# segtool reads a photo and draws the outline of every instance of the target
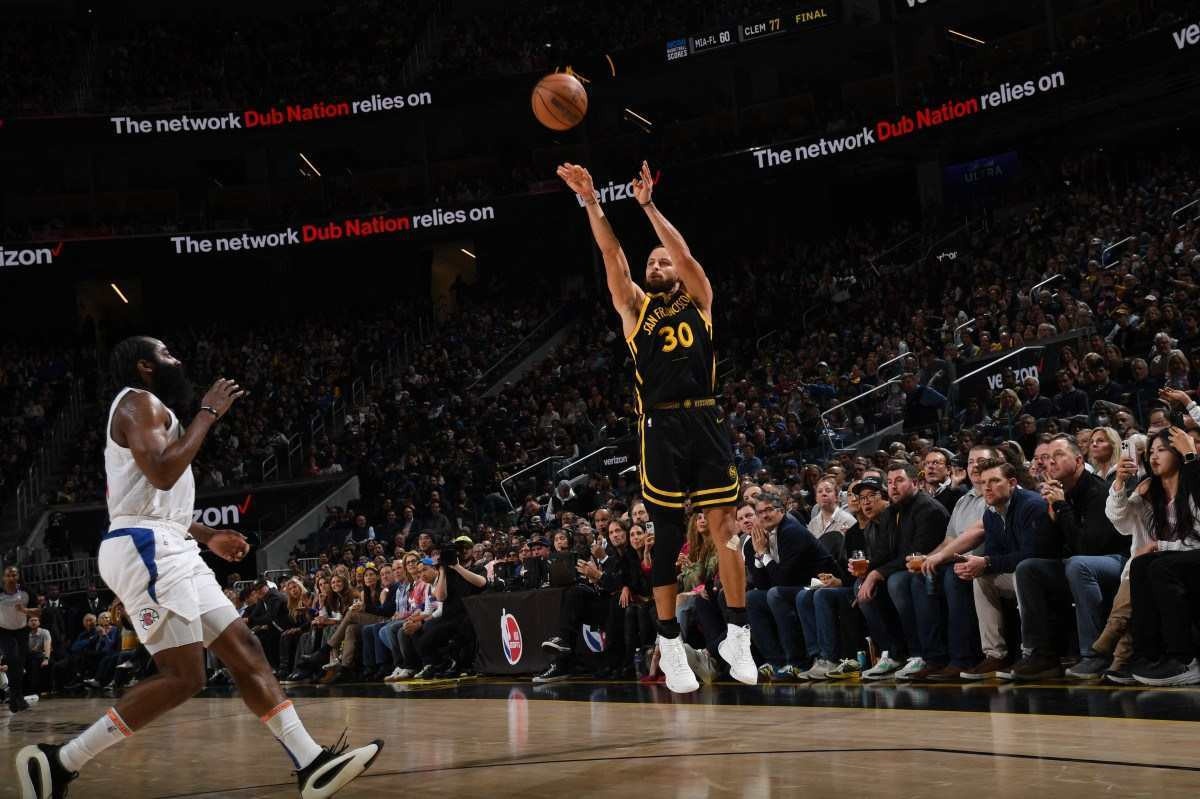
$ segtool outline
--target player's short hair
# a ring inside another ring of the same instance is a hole
[[[153,360],[157,344],[156,340],[147,336],[133,336],[124,339],[113,348],[110,357],[110,376],[117,391],[126,386],[143,386],[144,382],[137,368],[139,360]]]

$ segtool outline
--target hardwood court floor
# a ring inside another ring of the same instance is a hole
[[[573,683],[534,688],[528,683],[476,681],[397,688],[379,685],[292,690],[303,719],[320,743],[330,743],[348,726],[352,744],[381,736],[387,745],[370,771],[340,794],[339,798],[417,795],[424,797],[799,797],[804,795],[1019,797],[1200,797],[1200,691],[1188,689],[1145,690],[1095,687],[931,686],[712,686],[686,697],[675,697],[662,688],[610,683]],[[261,724],[227,691],[212,689],[91,763],[71,789],[71,797],[296,797],[289,761]],[[0,796],[16,796],[11,763],[17,748],[31,741],[62,741],[94,720],[112,703],[110,698],[44,699],[33,711],[13,717],[0,710]]]

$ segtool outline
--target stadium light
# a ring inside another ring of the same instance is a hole
[[[124,304],[129,304],[129,300],[127,298],[115,283],[110,282],[110,286],[117,295],[121,300]]]
[[[309,167],[316,175],[318,177],[322,177],[320,172],[304,153],[300,152],[298,153],[301,158]]]
[[[947,33],[980,45],[987,44],[984,40],[975,37],[949,28],[947,28]]]
[[[629,121],[636,125],[647,133],[651,133],[654,126],[651,121],[627,107],[623,109],[625,120]]]

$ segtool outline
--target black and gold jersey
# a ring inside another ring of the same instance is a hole
[[[714,396],[716,392],[716,360],[711,319],[697,308],[692,298],[681,288],[672,294],[646,294],[641,307],[636,328],[626,340],[634,360],[636,390],[639,413],[658,404]]]

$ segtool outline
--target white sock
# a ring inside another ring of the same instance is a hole
[[[306,731],[293,706],[289,699],[277,706],[261,719],[286,750],[299,770],[312,763],[321,752],[321,748]]]
[[[64,768],[71,772],[79,771],[84,765],[108,748],[134,734],[114,708],[110,708],[106,714],[80,735],[63,746],[59,752],[59,759]]]

